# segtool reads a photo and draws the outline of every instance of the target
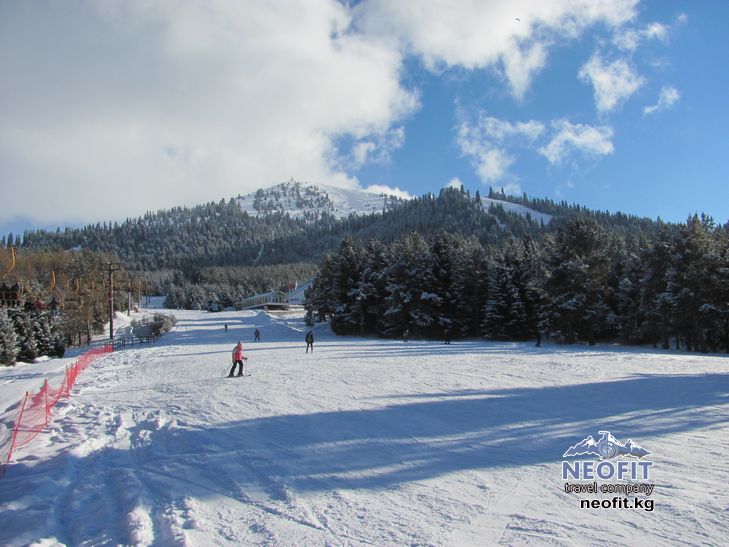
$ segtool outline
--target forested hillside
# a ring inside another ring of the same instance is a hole
[[[493,243],[512,236],[535,235],[551,228],[527,216],[511,212],[497,204],[519,203],[533,210],[558,218],[588,213],[602,224],[638,233],[653,232],[656,222],[624,215],[588,211],[581,207],[524,197],[518,198],[490,192],[490,197],[495,199],[486,208],[478,192],[473,196],[464,191],[446,189],[437,196],[430,194],[410,200],[385,200],[383,210],[366,214],[356,213],[340,219],[324,211],[316,214],[292,216],[273,201],[275,192],[255,216],[241,209],[240,197],[193,207],[180,207],[148,213],[141,217],[120,222],[101,222],[80,228],[67,228],[54,231],[28,230],[21,235],[1,237],[0,245],[37,250],[63,250],[80,249],[114,254],[128,269],[139,270],[179,269],[187,275],[201,268],[219,266],[250,266],[319,261],[323,253],[335,249],[344,235],[363,241],[373,238],[389,243],[412,231],[425,235],[442,231],[476,236],[482,243]],[[314,196],[306,194],[307,201],[319,203]]]
[[[716,226],[711,219],[692,217],[687,224],[670,224],[620,213],[592,211],[581,206],[490,191],[487,197],[452,188],[410,200],[383,199],[381,211],[365,213],[377,203],[340,219],[326,211],[351,209],[340,195],[336,204],[318,187],[287,183],[253,195],[248,211],[241,209],[244,198],[160,211],[118,223],[99,223],[76,229],[33,231],[0,239],[0,245],[14,245],[20,252],[56,249],[85,250],[112,254],[129,271],[137,271],[149,291],[166,294],[171,307],[202,308],[212,304],[230,307],[247,295],[272,289],[284,290],[321,272],[309,307],[314,313],[331,316],[339,332],[369,332],[394,335],[408,326],[425,336],[440,336],[445,328],[460,336],[486,336],[511,339],[550,334],[565,340],[621,339],[629,342],[664,341],[689,320],[693,334],[684,336],[686,345],[710,347],[721,343],[728,314],[721,280],[725,268],[727,226]],[[572,220],[581,219],[583,229],[571,244],[564,243]],[[284,209],[282,203],[297,207],[294,215]],[[701,284],[693,278],[701,273],[706,277]],[[350,272],[340,260],[350,261]],[[704,299],[695,307],[697,294]]]
[[[311,320],[329,318],[335,332],[342,334],[374,334],[398,337],[404,332],[428,338],[485,336],[492,339],[519,340],[551,338],[565,343],[607,341],[680,348],[698,351],[729,351],[729,226],[718,226],[708,217],[694,215],[684,224],[647,223],[622,217],[613,223],[611,215],[587,215],[577,210],[575,215],[558,218],[538,234],[526,232],[494,242],[447,231],[427,236],[414,232],[388,244],[373,240],[365,245],[348,237],[336,252],[325,257],[306,301]]]

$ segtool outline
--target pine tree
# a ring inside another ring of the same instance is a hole
[[[16,361],[19,353],[19,349],[12,319],[9,317],[5,308],[0,308],[0,364],[9,365],[13,365]]]
[[[403,301],[408,304],[405,324],[400,326],[403,330],[408,327],[415,333],[430,335],[436,333],[439,329],[439,316],[438,312],[443,303],[443,295],[438,294],[437,283],[433,267],[435,259],[428,244],[423,237],[415,232],[404,239],[402,247],[402,259],[406,264],[404,272],[405,276],[402,280],[405,295]]]
[[[19,309],[13,310],[10,315],[17,335],[19,352],[18,353],[18,359],[25,362],[33,362],[39,355],[35,337],[34,327],[29,313]]]
[[[364,296],[361,290],[362,272],[366,257],[361,243],[355,242],[350,238],[345,238],[341,243],[339,251],[334,257],[335,261],[332,278],[332,297],[336,303],[332,315],[331,323],[333,331],[339,334],[352,334],[363,330],[365,322],[365,315]]]
[[[362,334],[369,333],[384,333],[384,327],[381,320],[384,312],[384,305],[387,294],[387,273],[391,263],[389,253],[382,243],[376,240],[370,240],[366,249],[366,261],[362,269],[360,289],[362,300],[362,309],[364,324],[361,329]]]
[[[548,304],[546,308],[546,324],[554,334],[568,343],[573,343],[579,339],[587,340],[593,346],[603,326],[608,310],[604,301],[609,261],[605,251],[605,235],[597,223],[588,217],[580,216],[568,221],[559,227],[554,248],[549,261],[551,273],[546,282]]]
[[[642,273],[640,278],[641,302],[641,309],[645,318],[643,324],[642,332],[644,337],[656,347],[658,339],[662,344],[662,348],[667,350],[670,346],[669,338],[673,327],[673,297],[668,287],[667,274],[673,263],[675,256],[673,245],[673,236],[671,230],[664,224],[658,237],[649,249],[644,250],[641,254]]]
[[[537,327],[539,316],[540,298],[538,286],[538,272],[536,268],[534,250],[532,242],[527,245],[519,240],[513,240],[507,242],[497,254],[489,272],[489,280],[488,299],[484,307],[483,329],[487,337],[498,339],[525,340],[538,337]]]

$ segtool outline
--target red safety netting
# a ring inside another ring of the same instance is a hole
[[[80,373],[101,355],[111,352],[112,348],[109,344],[103,347],[91,349],[76,359],[73,365],[67,368],[61,385],[57,388],[52,388],[46,379],[40,392],[34,393],[27,392],[19,407],[19,411],[9,440],[0,452],[0,464],[10,463],[14,450],[27,444],[47,427],[52,415],[51,410],[63,396],[68,397]]]

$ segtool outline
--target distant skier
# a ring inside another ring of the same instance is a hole
[[[260,341],[260,333],[259,329],[256,329],[254,332],[254,341]]]
[[[228,330],[228,325],[226,324],[224,324],[224,331],[227,332]]]
[[[408,342],[409,340],[409,329],[405,329],[402,336],[403,342]]]
[[[233,364],[230,371],[228,377],[233,377],[236,366],[238,366],[238,372],[237,376],[247,375],[247,366],[245,366],[245,375],[244,372],[244,366],[247,359],[243,353],[243,346],[241,341],[239,341],[233,350],[232,354],[232,358]]]
[[[448,329],[444,329],[444,343],[448,345],[452,344],[451,343],[451,331]]]
[[[305,339],[306,343],[306,353],[310,352],[309,351],[309,348],[311,348],[311,352],[313,353],[314,336],[312,330],[309,330],[306,335]]]

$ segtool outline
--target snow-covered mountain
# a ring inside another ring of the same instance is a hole
[[[381,193],[375,193],[356,188],[348,189],[319,184],[303,183],[292,180],[236,198],[242,210],[253,216],[257,216],[277,212],[286,212],[293,218],[316,218],[325,213],[338,218],[344,218],[354,213],[361,214],[369,214],[382,211],[387,205],[398,201],[397,197]]]
[[[303,183],[291,180],[265,189],[260,189],[246,195],[240,195],[236,198],[242,210],[253,216],[258,216],[276,212],[287,213],[293,218],[317,218],[326,213],[337,218],[345,218],[351,214],[368,214],[380,212],[388,206],[397,202],[399,198],[393,195],[372,192],[357,188],[343,188],[320,184]],[[494,207],[501,206],[505,211],[523,216],[529,215],[535,222],[549,223],[552,217],[524,206],[507,201],[487,197],[482,199],[483,208],[488,213]]]

